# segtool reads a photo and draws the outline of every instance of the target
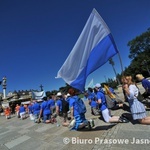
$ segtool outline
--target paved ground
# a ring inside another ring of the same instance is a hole
[[[90,131],[84,130],[86,131],[69,131],[67,127],[57,127],[56,124],[47,124],[39,123],[41,124],[36,124],[28,118],[25,120],[20,120],[14,116],[9,120],[5,120],[4,116],[0,116],[0,150],[9,150],[7,149],[14,150],[83,150],[124,150],[150,150],[150,125],[141,125],[131,120],[131,122],[127,123],[112,124],[106,123],[99,119],[99,117],[95,117],[91,116],[90,111],[88,106],[88,112],[86,115],[87,119],[94,118],[96,126]],[[120,109],[112,112],[112,114],[116,115],[120,115],[123,113],[128,113],[130,112]],[[150,115],[149,109],[147,112]],[[121,94],[123,93],[118,93]]]

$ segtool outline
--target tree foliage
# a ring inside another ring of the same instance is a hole
[[[125,69],[125,75],[132,75],[134,78],[136,74],[140,73],[144,75],[146,77],[150,75],[148,71],[149,71],[150,65],[150,27],[147,31],[136,37],[132,40],[128,42],[128,46],[130,46],[130,52],[129,57],[131,60],[131,64],[126,68]]]
[[[136,37],[134,37],[136,38],[128,42],[128,46],[130,47],[130,52],[129,57],[130,59],[134,59],[138,56],[143,53],[148,53],[150,50],[150,27],[147,31]]]

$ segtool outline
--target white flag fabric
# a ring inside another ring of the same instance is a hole
[[[112,36],[109,29],[106,24],[102,18],[94,8],[88,19],[77,41],[68,57],[58,72],[56,78],[61,78],[67,83],[73,87],[83,91],[85,86],[87,76],[107,62],[110,58],[114,56],[118,51],[115,44]]]
[[[45,91],[40,91],[38,92],[32,91],[32,99],[36,100],[40,100],[44,97],[46,96]]]
[[[88,87],[94,88],[94,82],[92,78],[91,80],[87,86],[86,89],[90,88]]]

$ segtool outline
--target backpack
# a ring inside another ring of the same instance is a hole
[[[69,104],[64,98],[62,101],[62,113],[67,113],[69,110]]]
[[[75,105],[74,109],[80,114],[82,114],[86,113],[86,107],[82,99],[78,97],[78,98],[75,99]]]
[[[116,101],[115,100],[110,98],[108,95],[105,95],[106,100],[107,108],[111,109],[112,108],[116,105]]]

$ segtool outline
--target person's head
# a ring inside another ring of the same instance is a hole
[[[46,96],[42,98],[44,101],[47,101],[47,97]]]
[[[132,76],[126,76],[125,78],[127,82],[128,86],[129,85],[133,84]]]
[[[122,84],[127,84],[127,81],[125,76],[124,75],[121,79]]]
[[[62,93],[60,92],[59,91],[56,95],[57,100],[58,99],[62,98]]]
[[[137,80],[140,81],[145,78],[143,76],[142,74],[137,74],[136,77]]]
[[[94,88],[96,91],[99,91],[101,87],[101,84],[99,83],[97,83]]]
[[[71,96],[75,96],[76,94],[76,92],[74,88],[70,88],[68,91],[68,92],[70,95]]]
[[[89,87],[88,90],[88,92],[92,93],[93,92],[93,88]]]

